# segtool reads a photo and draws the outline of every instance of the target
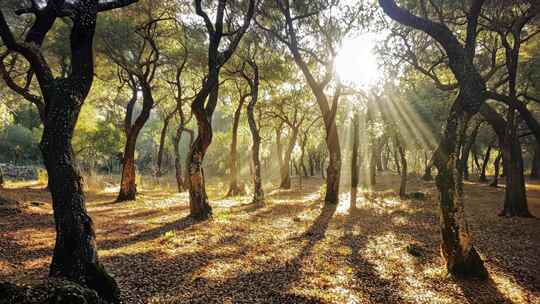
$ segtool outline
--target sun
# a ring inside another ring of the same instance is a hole
[[[373,34],[366,34],[350,38],[345,40],[340,50],[336,59],[336,70],[340,80],[346,83],[365,88],[375,85],[379,79],[381,74],[378,67],[377,58],[374,53],[375,45],[375,38]]]

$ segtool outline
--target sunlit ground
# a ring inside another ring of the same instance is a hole
[[[89,210],[96,224],[101,260],[114,275],[121,286],[127,303],[453,303],[540,303],[540,270],[538,257],[540,222],[536,219],[508,219],[495,216],[503,198],[503,191],[474,183],[466,184],[468,215],[477,248],[483,256],[491,275],[489,282],[459,281],[447,277],[438,253],[439,238],[437,209],[433,184],[412,180],[410,190],[427,192],[429,198],[425,201],[401,200],[395,194],[398,181],[396,176],[384,174],[372,191],[361,191],[357,202],[358,210],[349,214],[349,193],[341,193],[339,206],[323,208],[320,195],[321,180],[316,178],[304,179],[302,190],[283,190],[267,189],[267,206],[258,210],[249,205],[249,197],[223,198],[223,185],[211,183],[209,192],[214,208],[213,220],[196,224],[186,217],[189,211],[186,194],[176,194],[169,190],[143,190],[137,201],[119,204],[112,203],[116,194],[109,191],[88,193]],[[48,194],[35,185],[12,184],[1,195],[17,198],[21,203],[22,213],[0,215],[0,279],[27,283],[46,276],[54,239],[54,230]],[[533,214],[540,217],[540,186],[532,183],[529,187],[530,204]]]

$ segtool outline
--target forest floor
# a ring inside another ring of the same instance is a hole
[[[337,208],[324,207],[320,198],[321,178],[304,179],[304,187],[292,191],[268,190],[266,206],[258,210],[249,205],[249,197],[223,198],[224,188],[215,184],[209,192],[214,210],[213,219],[197,224],[187,217],[189,211],[187,195],[163,191],[143,191],[135,202],[113,204],[115,193],[88,193],[88,209],[95,223],[101,260],[121,286],[125,303],[540,303],[540,218],[503,218],[496,216],[503,203],[504,189],[495,189],[479,183],[466,183],[466,211],[476,247],[482,256],[490,273],[489,281],[458,281],[447,276],[438,250],[440,241],[435,188],[433,182],[411,181],[408,190],[428,192],[427,200],[400,200],[394,193],[399,184],[397,176],[386,174],[378,178],[378,184],[372,192],[365,192],[358,198],[358,210],[352,214],[348,213],[349,195],[344,192]],[[21,283],[29,283],[46,277],[54,243],[54,227],[49,193],[36,185],[16,185],[18,187],[0,191],[0,195],[20,201],[21,213],[0,214],[0,279]],[[540,217],[540,183],[530,183],[528,187],[529,207],[535,216]]]

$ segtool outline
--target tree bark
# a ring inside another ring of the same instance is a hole
[[[506,186],[504,206],[499,215],[502,216],[532,217],[528,209],[524,176],[524,171],[521,147],[516,131],[515,116],[515,111],[512,107],[508,113],[506,130],[504,142],[502,146],[503,158],[503,165],[505,169]]]
[[[264,206],[264,192],[262,186],[260,152],[261,138],[259,134],[259,130],[254,115],[254,109],[258,100],[259,80],[259,74],[257,65],[254,61],[250,61],[249,63],[253,70],[254,74],[253,80],[249,79],[248,80],[251,90],[251,99],[247,107],[247,112],[248,122],[252,138],[252,153],[253,175],[253,186],[254,188],[252,201],[255,206],[260,207]]]
[[[59,96],[55,96],[56,103],[48,109],[42,138],[40,146],[42,152],[44,163],[48,173],[48,186],[52,196],[54,215],[57,233],[52,262],[50,268],[50,277],[65,277],[83,284],[95,290],[106,300],[119,301],[119,289],[114,279],[110,277],[98,260],[94,228],[93,223],[86,210],[81,176],[76,168],[71,145],[71,140],[80,108],[70,106],[78,102],[69,98],[69,88],[63,88],[64,92]]]
[[[300,166],[302,170],[304,178],[309,176],[307,168],[305,165],[304,158],[305,160],[305,147],[307,143],[307,134],[303,134],[301,141],[301,153],[299,161],[300,162]]]
[[[469,118],[462,111],[460,103],[460,96],[459,96],[452,108],[441,143],[436,153],[435,164],[438,170],[438,174],[436,178],[436,184],[440,194],[441,215],[442,253],[446,261],[448,272],[458,276],[487,277],[487,272],[482,261],[471,241],[468,225],[465,219],[462,176],[463,170],[459,164],[459,143],[463,142],[463,138]]]
[[[203,220],[207,219],[212,215],[212,211],[205,188],[205,177],[202,163],[207,150],[212,140],[213,134],[210,117],[207,114],[203,107],[204,100],[197,101],[197,98],[192,104],[192,111],[197,120],[198,126],[198,135],[191,147],[189,155],[189,183],[190,205],[190,215],[197,220]],[[216,74],[213,86],[208,85],[206,89],[211,91],[208,98],[213,100],[212,104],[217,103],[218,91],[218,74]],[[205,95],[209,95],[202,93],[200,98],[206,99]]]
[[[119,193],[116,202],[130,201],[136,199],[137,188],[136,183],[135,155],[136,143],[140,132],[150,117],[150,113],[154,105],[154,102],[151,85],[142,77],[137,77],[142,92],[143,102],[143,108],[133,124],[131,124],[131,121],[134,105],[137,99],[137,93],[136,84],[132,84],[133,88],[133,96],[128,104],[125,121],[126,143],[122,163],[122,174]]]
[[[173,138],[173,144],[175,156],[175,161],[174,159],[175,167],[175,176],[177,187],[178,192],[180,193],[184,191],[185,191],[185,187],[184,182],[182,168],[182,161],[180,157],[180,151],[179,144],[180,144],[184,126],[182,122],[180,122],[176,130],[175,135]]]
[[[356,110],[353,117],[352,144],[351,167],[351,187],[350,206],[350,210],[352,211],[356,210],[357,193],[358,189],[359,179],[358,153],[359,147],[359,131],[360,115]]]
[[[135,155],[135,150],[137,135],[133,132],[128,133],[124,150],[122,161],[122,173],[121,178],[120,191],[116,201],[119,202],[135,200],[137,191],[136,180]]]

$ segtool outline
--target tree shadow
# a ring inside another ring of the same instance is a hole
[[[203,278],[198,279],[195,290],[186,301],[190,303],[222,303],[226,302],[239,303],[324,303],[320,298],[295,294],[287,291],[291,284],[301,276],[301,270],[303,261],[310,256],[314,247],[320,240],[324,239],[327,228],[332,217],[336,210],[337,205],[325,205],[322,209],[320,215],[316,218],[312,224],[302,235],[303,240],[307,241],[296,256],[284,262],[274,261],[264,266],[264,271],[245,272],[238,275],[223,282],[216,282]]]
[[[360,217],[363,212],[356,210],[347,217],[344,227],[343,243],[350,248],[351,252],[347,260],[347,262],[353,270],[353,273],[357,283],[357,286],[368,299],[373,303],[401,303],[406,301],[396,292],[400,287],[396,281],[382,278],[379,274],[374,263],[364,258],[360,252],[367,244],[369,240],[369,234],[359,235],[355,236],[353,232],[353,227],[356,220]],[[380,288],[385,285],[384,289]]]
[[[135,243],[148,241],[159,237],[167,232],[172,230],[176,231],[183,230],[199,222],[188,216],[184,217],[175,221],[152,229],[146,230],[128,238],[117,239],[111,240],[98,240],[98,248],[107,250],[122,247],[128,246]]]
[[[470,303],[483,304],[490,304],[494,303],[501,304],[513,304],[514,302],[502,294],[497,287],[495,283],[491,277],[486,280],[474,280],[454,279],[456,284],[457,284],[465,297]]]

